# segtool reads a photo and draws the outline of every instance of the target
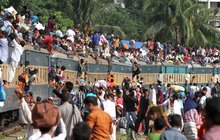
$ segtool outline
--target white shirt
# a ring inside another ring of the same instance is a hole
[[[118,52],[116,51],[114,51],[114,55],[117,57],[120,57]]]
[[[104,35],[102,34],[100,37],[99,45],[101,46],[105,43],[109,43],[108,42]]]
[[[63,35],[61,31],[59,30],[58,30],[55,32],[56,36],[61,37],[63,37]]]
[[[39,22],[38,22],[34,24],[34,27],[38,30],[44,30],[46,28]]]
[[[190,86],[190,89],[193,94],[197,91],[199,91],[199,87],[197,86]]]
[[[110,100],[107,100],[103,102],[104,107],[104,111],[108,113],[114,121],[116,118],[116,106],[114,102]]]
[[[207,98],[211,98],[212,97],[211,94],[211,88],[208,86],[206,86],[207,90],[206,95]]]
[[[163,84],[163,75],[161,74],[157,74],[156,77],[157,82],[158,80],[162,82]]]
[[[199,104],[201,104],[204,108],[206,104],[206,96],[202,96],[202,98],[200,100]]]
[[[181,110],[182,108],[180,102],[177,100],[174,101],[173,112],[174,114],[178,114],[178,115],[182,116]]]
[[[68,29],[66,33],[67,36],[70,37],[74,38],[75,34],[76,35],[74,31],[72,29]]]
[[[7,63],[8,59],[8,42],[6,38],[1,38],[0,41],[0,59],[3,63]]]
[[[152,101],[154,105],[157,105],[156,96],[156,90],[154,89],[150,89],[149,99],[151,103]]]
[[[141,49],[140,47],[140,51],[141,51],[143,56],[147,55],[148,51],[146,47],[142,47]]]
[[[59,126],[61,133],[57,136],[52,138],[51,135],[47,134],[44,134],[39,137],[38,137],[34,135],[29,138],[29,140],[65,140],[67,134],[66,129],[66,127],[62,118],[60,120],[60,128]],[[54,128],[56,128],[55,126]]]
[[[34,129],[33,125],[31,125],[32,123],[32,113],[27,103],[24,98],[22,98],[20,104],[21,110],[22,110],[21,112],[25,120],[28,124],[27,125],[26,132],[25,136],[26,134],[26,139],[31,140],[36,140],[33,138],[39,137],[41,135],[41,131],[40,133],[39,129]],[[32,138],[32,139],[30,138],[31,136]]]
[[[206,49],[202,49],[201,51],[201,55],[205,56],[206,51],[204,50]]]
[[[16,61],[14,62],[19,62],[20,60],[20,58],[24,50],[24,49],[20,44],[19,45],[15,39],[12,41],[12,46],[13,44],[14,48],[11,55],[12,60]]]

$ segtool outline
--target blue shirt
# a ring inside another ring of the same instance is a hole
[[[182,134],[181,134],[180,130],[176,129],[178,128],[173,127],[173,128],[165,130],[162,134],[160,138],[160,140],[187,140],[185,136]]]
[[[94,45],[99,45],[100,37],[100,35],[98,34],[94,34],[92,38],[92,41]]]
[[[36,16],[32,16],[31,18],[33,23],[39,22],[38,21],[38,16],[34,15]]]

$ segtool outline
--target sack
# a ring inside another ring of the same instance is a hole
[[[44,102],[40,103],[39,103],[35,105],[32,111],[32,115],[33,125],[38,128],[42,127],[46,127],[49,128],[54,126],[58,124],[60,116],[60,112],[59,111],[58,106],[57,106],[54,104],[47,101]]]
[[[0,82],[0,101],[5,101],[6,99],[6,93],[3,87],[2,82],[1,80]]]

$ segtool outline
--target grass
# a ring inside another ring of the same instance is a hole
[[[116,139],[119,140],[132,140],[131,135],[131,133],[127,134],[123,134],[117,131],[117,134]],[[138,136],[137,140],[147,140],[147,137],[144,135],[136,135]]]

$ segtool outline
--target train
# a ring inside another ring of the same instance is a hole
[[[40,79],[35,81],[32,88],[34,97],[40,96],[44,99],[53,96],[51,89],[48,85],[48,67],[52,65],[55,66],[66,66],[66,79],[73,82],[76,86],[77,80],[77,75],[78,65],[79,61],[77,56],[68,55],[59,53],[49,54],[46,49],[36,50],[31,46],[25,46],[25,50],[21,58],[21,64],[28,60],[30,63],[30,67],[39,69],[38,70],[37,78]],[[141,62],[140,65],[141,72],[140,77],[144,78],[143,84],[147,87],[149,84],[156,83],[158,74],[162,75],[163,83],[169,83],[171,78],[178,84],[183,85],[187,84],[186,81],[186,76],[194,76],[197,80],[198,85],[204,85],[211,82],[212,77],[218,75],[220,78],[220,68],[211,66],[202,67],[198,65],[197,66],[187,65],[177,65],[161,64],[151,65]],[[15,89],[18,84],[18,78],[19,74],[23,73],[25,69],[24,66],[18,66],[15,77],[12,83],[5,89],[7,94],[7,98],[5,102],[3,107],[0,107],[0,130],[8,126],[9,124],[18,120],[19,101],[17,97],[14,92]],[[90,58],[85,58],[81,57],[88,63],[88,81],[94,81],[94,79],[106,79],[109,68],[107,60],[102,60],[97,63],[94,59]],[[129,77],[131,80],[132,74],[132,64],[113,63],[111,72],[114,76],[117,84],[120,85],[125,77]],[[8,75],[8,64],[0,65],[2,72],[2,79],[7,79]]]

